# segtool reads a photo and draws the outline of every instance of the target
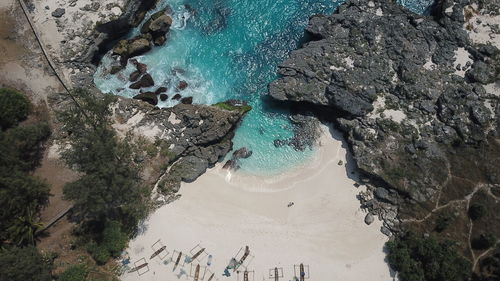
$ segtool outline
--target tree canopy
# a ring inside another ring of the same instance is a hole
[[[29,113],[30,107],[30,103],[28,99],[20,93],[12,89],[0,88],[0,128],[3,130],[12,127],[16,125],[27,117]]]
[[[52,266],[50,261],[39,253],[37,249],[32,246],[22,248],[14,247],[1,251],[0,252],[0,281],[51,281],[51,270]]]
[[[398,272],[399,281],[447,281],[451,280],[458,281],[465,281],[470,277],[471,267],[468,261],[457,252],[453,244],[447,241],[441,242],[431,237],[425,238],[412,233],[408,233],[391,241],[386,244],[388,251],[388,260],[391,267]]]
[[[139,169],[133,162],[133,150],[131,145],[125,140],[119,138],[111,126],[110,118],[111,114],[110,105],[114,101],[114,96],[104,95],[96,96],[87,91],[79,89],[74,92],[75,102],[65,110],[58,113],[58,120],[64,124],[63,130],[67,133],[68,149],[61,154],[68,165],[82,173],[81,178],[64,186],[64,197],[74,202],[73,216],[80,224],[83,233],[92,238],[87,248],[99,263],[104,263],[109,256],[115,256],[117,250],[121,251],[126,245],[127,236],[134,232],[140,220],[146,216],[149,196],[148,190],[141,182]],[[112,231],[113,236],[122,241],[121,233],[125,233],[125,243],[111,247],[106,240],[107,231]]]

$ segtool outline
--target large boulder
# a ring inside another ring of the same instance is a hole
[[[122,63],[126,64],[127,59],[132,57],[141,55],[151,50],[151,45],[149,40],[149,37],[145,36],[137,36],[133,38],[128,40],[120,40],[117,44],[113,49],[113,54],[120,55]]]
[[[154,86],[154,81],[151,75],[147,73],[146,73],[136,82],[130,85],[129,88],[133,89],[137,89],[150,87]]]
[[[134,99],[141,100],[155,106],[158,104],[158,99],[156,94],[152,92],[146,92],[137,95],[133,97]]]
[[[146,22],[145,22],[141,28],[141,34],[150,34],[155,45],[162,45],[166,39],[166,35],[169,31],[172,24],[172,18],[168,15],[166,10],[162,10],[152,15]]]

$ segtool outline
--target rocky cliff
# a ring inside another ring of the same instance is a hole
[[[330,117],[345,134],[358,167],[379,187],[373,190],[376,200],[362,196],[363,207],[369,207],[373,213],[385,219],[385,232],[398,231],[402,222],[417,222],[412,227],[432,233],[436,218],[444,212],[455,218],[456,225],[445,235],[460,242],[466,256],[474,259],[478,255],[470,246],[471,236],[464,233],[469,227],[476,236],[481,231],[493,232],[499,237],[498,229],[488,228],[477,230],[472,228],[472,221],[467,219],[467,205],[478,192],[490,193],[495,203],[500,185],[500,154],[498,117],[500,113],[498,82],[500,78],[500,51],[491,44],[473,44],[464,28],[464,3],[438,0],[429,17],[415,14],[389,0],[367,1],[351,0],[340,6],[333,15],[313,15],[306,29],[306,36],[312,40],[293,53],[279,67],[280,78],[269,85],[269,95],[278,100],[292,102],[319,110],[330,109]],[[499,204],[489,202],[491,207],[497,209]],[[399,212],[396,219],[395,210]]]

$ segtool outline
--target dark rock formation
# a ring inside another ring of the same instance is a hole
[[[166,35],[169,31],[172,23],[172,18],[167,14],[167,10],[165,9],[155,13],[145,22],[141,28],[141,34],[150,34],[152,38],[153,43],[158,46],[163,44],[166,39]]]
[[[141,55],[151,50],[150,37],[141,35],[140,35],[128,40],[123,40],[119,41],[117,45],[113,49],[113,54],[120,56],[122,64],[125,65],[128,59],[132,57]]]
[[[167,88],[165,87],[159,87],[155,92],[156,94],[160,94],[166,92],[167,90]]]
[[[131,73],[129,77],[129,81],[132,82],[136,82],[139,78],[141,75],[142,74],[138,71],[135,71]],[[111,74],[113,74],[112,72]]]
[[[193,97],[183,97],[185,98],[181,98],[180,102],[183,104],[192,104],[193,102]]]
[[[183,97],[179,94],[176,94],[171,98],[174,100],[179,100]]]
[[[161,101],[166,101],[168,99],[168,95],[167,94],[163,94],[163,93],[159,95]]]
[[[106,53],[114,47],[119,39],[124,37],[133,27],[137,27],[143,20],[146,12],[154,8],[159,0],[143,0],[139,1],[135,0],[127,0],[124,14],[118,18],[96,26],[96,30],[98,33],[96,36],[95,42],[88,55],[88,60],[94,64],[98,64],[104,54]]]
[[[177,90],[181,91],[187,88],[188,87],[188,83],[187,82],[182,80],[182,81],[179,82],[177,86]]]
[[[62,17],[65,13],[65,9],[63,8],[58,8],[52,12],[51,15],[54,17],[58,18]]]
[[[282,77],[270,84],[268,93],[276,99],[297,102],[319,107],[328,107],[342,117],[332,116],[345,133],[350,144],[358,167],[367,173],[382,180],[410,201],[425,202],[437,194],[438,190],[448,183],[455,172],[448,169],[453,166],[449,156],[452,151],[464,147],[475,147],[492,137],[497,138],[498,124],[494,114],[498,114],[498,97],[488,95],[480,85],[472,82],[489,83],[499,77],[495,63],[500,55],[496,48],[488,47],[489,52],[482,53],[469,43],[467,33],[463,30],[462,5],[446,1],[442,9],[433,13],[441,15],[434,19],[417,15],[390,1],[385,0],[371,1],[351,0],[340,6],[334,14],[329,16],[317,15],[312,17],[306,30],[309,37],[315,40],[305,44],[303,48],[293,52],[278,70]],[[458,47],[469,51],[475,61],[466,74],[467,80],[455,73],[454,56]],[[497,177],[497,173],[488,172],[488,178]]]
[[[146,92],[137,95],[132,98],[136,99],[141,100],[155,106],[156,104],[157,106],[158,100],[157,95],[153,92]]]
[[[248,158],[252,155],[252,151],[247,149],[246,147],[243,147],[233,152],[233,156],[232,154],[233,159],[237,160],[240,159],[244,159]]]
[[[150,87],[154,86],[154,81],[150,74],[146,73],[136,82],[130,85],[129,88],[133,89],[137,89]]]

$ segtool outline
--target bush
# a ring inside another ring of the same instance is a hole
[[[463,281],[468,280],[471,274],[469,262],[458,253],[451,241],[439,242],[433,238],[424,238],[411,233],[404,235],[386,243],[388,254],[388,258],[391,268],[398,272],[399,281]]]
[[[23,248],[14,247],[6,250],[0,251],[0,281],[51,281],[51,271],[52,263],[42,256],[35,247],[30,246]]]
[[[452,221],[452,217],[448,215],[440,215],[436,220],[435,231],[440,232],[444,231],[451,223]]]
[[[85,281],[88,273],[87,268],[83,265],[73,265],[65,270],[59,277],[58,280],[61,281]]]
[[[127,246],[128,238],[126,234],[122,231],[120,223],[116,221],[111,221],[104,230],[102,234],[102,242],[103,246],[107,249],[110,255],[115,258],[120,256],[120,255],[123,250]]]
[[[471,243],[472,248],[473,248],[477,250],[484,250],[488,249],[492,247],[496,244],[496,236],[490,233],[483,233],[478,237],[472,240]]]
[[[5,88],[0,88],[0,128],[3,130],[12,127],[16,125],[21,121],[27,118],[30,108],[30,103],[27,98],[20,93],[14,90]]]
[[[94,240],[88,244],[87,245],[87,250],[92,257],[96,262],[97,264],[102,265],[106,263],[109,260],[110,256],[109,251],[102,245],[97,244]]]
[[[98,264],[105,264],[108,260],[111,257],[115,258],[119,257],[124,248],[127,246],[128,238],[127,234],[122,231],[122,228],[120,223],[116,221],[109,221],[106,225],[100,236],[101,237],[97,237],[97,241],[93,241],[88,244],[87,249],[94,259]]]
[[[477,220],[485,216],[487,212],[486,208],[483,205],[475,203],[470,206],[468,211],[469,217],[473,220]]]

